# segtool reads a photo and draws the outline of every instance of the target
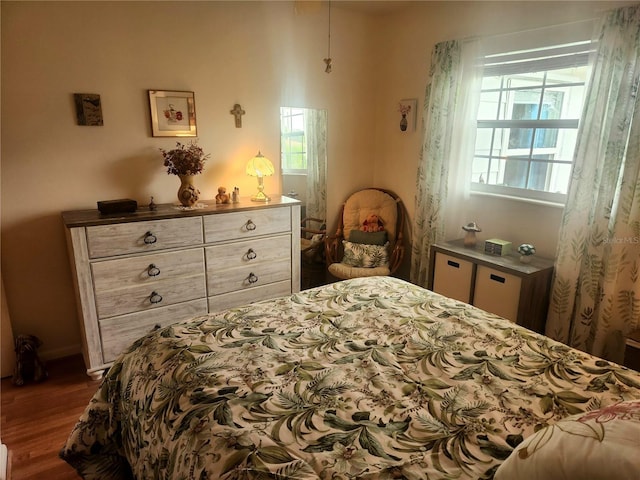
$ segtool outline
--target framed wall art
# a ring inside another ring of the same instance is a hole
[[[149,90],[149,94],[152,134],[155,137],[196,137],[197,133],[194,92],[180,91],[171,91]]]
[[[412,132],[416,130],[417,108],[417,99],[403,99],[399,101],[397,110],[401,116],[399,125],[402,132]]]
[[[77,124],[84,126],[103,126],[103,122],[100,94],[74,93],[74,100],[76,111]]]

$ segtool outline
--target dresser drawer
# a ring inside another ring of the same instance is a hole
[[[287,296],[291,294],[291,280],[286,280],[256,287],[250,289],[213,296],[208,298],[208,306],[211,313],[227,309],[232,307],[241,306],[251,303],[282,296]]]
[[[236,212],[222,215],[211,215],[204,217],[204,235],[206,243],[212,243],[222,241],[240,239],[291,231],[291,210],[288,208],[267,208],[258,210]]]
[[[474,267],[473,263],[456,257],[437,252],[435,258],[435,262],[433,286],[433,291],[442,295],[467,303],[471,303],[471,289]]]
[[[215,295],[240,290],[245,290],[271,283],[291,279],[291,260],[288,258],[254,265],[250,265],[224,270],[218,270],[214,268],[209,268],[207,272],[207,283],[209,295]]]
[[[161,308],[166,305],[170,305],[200,298],[206,298],[205,276],[202,271],[194,275],[171,278],[157,281],[151,284],[146,284],[105,291],[97,290],[95,294],[97,313],[99,319],[141,311]]]
[[[207,311],[206,299],[200,299],[195,301],[159,308],[152,311],[136,313],[112,318],[100,321],[100,331],[102,342],[103,358],[105,363],[111,362],[123,351],[138,339],[152,331],[157,327],[162,327],[200,315],[205,315]]]
[[[224,270],[245,266],[253,266],[272,262],[283,258],[283,252],[289,252],[291,239],[289,234],[275,237],[249,240],[227,244],[206,247],[206,257],[208,269],[217,272]]]
[[[109,225],[104,225],[87,227],[87,244],[89,255],[91,259],[127,254],[190,246],[201,244],[203,238],[201,217],[189,217],[163,220],[134,222]]]
[[[163,280],[172,279],[183,276],[192,276],[196,274],[205,274],[204,250],[200,248],[185,250],[123,258],[94,262],[91,266],[95,290],[99,292],[121,289],[126,287],[144,285],[154,285]]]
[[[478,307],[489,312],[494,313],[514,322],[516,322],[518,317],[518,309],[521,286],[521,278],[504,272],[481,265],[479,265],[477,269],[473,304]]]

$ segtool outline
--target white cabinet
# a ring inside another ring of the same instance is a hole
[[[428,287],[437,293],[471,304],[489,312],[494,313],[528,328],[543,333],[546,319],[553,265],[551,260],[535,257],[527,264],[521,263],[517,255],[498,256],[486,254],[478,248],[464,248],[462,240],[436,244],[432,246]]]
[[[230,205],[206,204],[205,208],[185,211],[170,205],[160,205],[153,212],[143,208],[131,214],[102,216],[97,210],[68,211],[62,214],[65,223],[80,320],[84,355],[88,374],[99,378],[120,352],[140,337],[156,328],[210,312],[299,291],[300,279],[300,219],[299,201],[280,196],[267,204],[245,201]]]

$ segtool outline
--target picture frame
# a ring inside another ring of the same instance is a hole
[[[178,91],[148,90],[150,109],[152,132],[152,137],[197,137],[197,132],[195,102],[195,94],[191,91]]]
[[[76,114],[77,124],[83,126],[103,126],[103,120],[100,95],[98,94],[84,93],[74,93],[73,96],[76,109]]]
[[[401,114],[400,125],[400,130],[403,132],[413,132],[416,130],[417,114],[417,101],[416,97],[411,99],[402,99],[399,101],[397,111]]]

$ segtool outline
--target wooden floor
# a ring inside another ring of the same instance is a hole
[[[49,378],[40,384],[29,383],[21,387],[12,386],[10,378],[2,379],[0,392],[1,404],[0,438],[9,450],[11,463],[11,480],[76,480],[80,478],[71,467],[58,458],[58,453],[92,396],[99,386],[99,382],[93,381],[86,375],[82,358],[78,356],[51,361],[47,363]]]

